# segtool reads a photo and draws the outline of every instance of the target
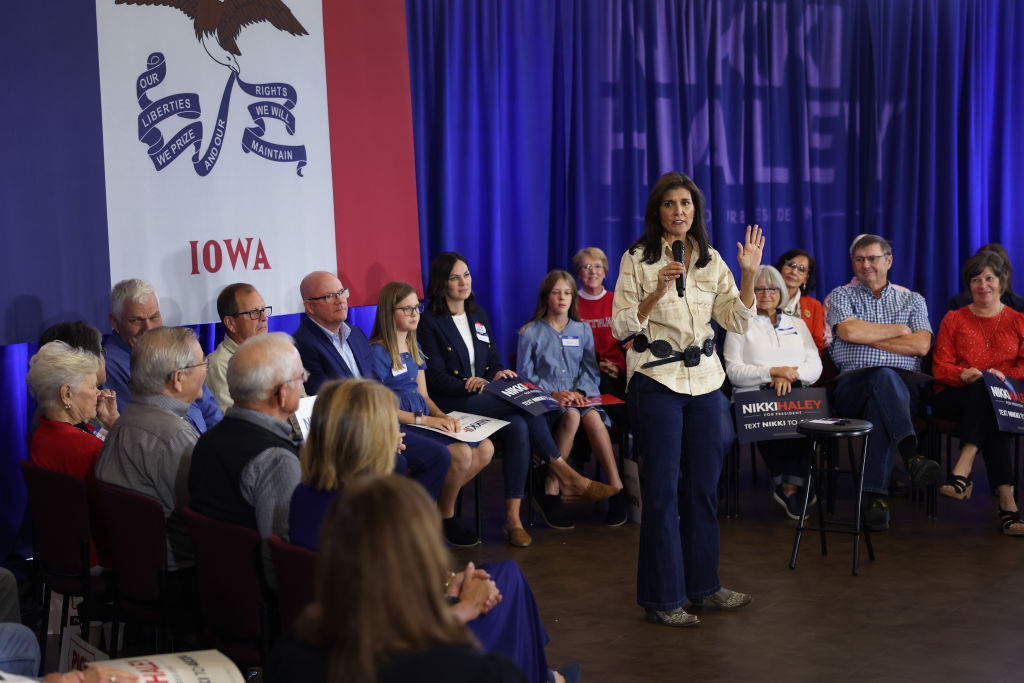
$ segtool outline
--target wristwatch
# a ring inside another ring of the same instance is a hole
[[[414,411],[414,423],[417,425],[422,425],[424,416],[422,411]]]

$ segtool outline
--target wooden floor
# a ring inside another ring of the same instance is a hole
[[[1024,537],[1005,537],[998,531],[995,502],[979,461],[973,500],[939,499],[939,519],[926,519],[924,504],[891,498],[893,525],[889,531],[872,535],[877,559],[870,563],[862,543],[860,576],[851,576],[852,536],[830,536],[829,555],[822,557],[817,535],[805,535],[796,571],[788,569],[794,525],[770,496],[762,463],[758,485],[751,482],[750,458],[743,457],[738,518],[720,518],[721,541],[720,579],[725,586],[754,594],[754,603],[738,612],[704,614],[698,627],[678,629],[647,623],[635,601],[635,576],[639,526],[603,527],[603,510],[592,504],[572,505],[578,523],[574,531],[560,532],[546,528],[538,514],[531,548],[512,549],[501,541],[500,463],[494,462],[483,477],[484,544],[454,553],[460,562],[516,559],[534,589],[551,642],[546,651],[552,667],[582,661],[584,682],[701,680],[860,681],[871,679],[902,681],[1024,681]]]

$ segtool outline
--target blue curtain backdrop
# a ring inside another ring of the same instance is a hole
[[[478,299],[491,310],[503,356],[514,350],[515,331],[532,313],[539,281],[549,269],[567,267],[577,248],[599,245],[610,257],[612,287],[621,255],[642,230],[642,215],[650,185],[664,172],[679,169],[692,177],[706,194],[712,243],[735,268],[736,245],[747,223],[757,222],[767,231],[769,258],[797,245],[815,254],[819,267],[818,299],[851,277],[847,248],[855,235],[872,231],[892,239],[895,259],[889,279],[924,293],[936,328],[950,295],[958,289],[962,261],[984,242],[1002,242],[1020,268],[1024,246],[1013,223],[1024,207],[1019,179],[1024,171],[1024,145],[1012,115],[1024,108],[1024,6],[1013,0],[791,0],[785,1],[476,0],[437,2],[406,0],[424,269],[436,253],[455,248],[468,258]]]
[[[814,253],[819,262],[818,298],[850,278],[847,245],[860,232],[878,232],[894,241],[892,280],[924,293],[936,327],[950,295],[959,289],[959,267],[982,242],[1002,242],[1020,269],[1024,263],[1024,241],[1013,222],[1024,208],[1024,144],[1013,116],[1024,110],[1024,8],[1015,0],[798,0],[776,1],[486,0],[406,1],[423,265],[442,250],[459,249],[471,263],[477,297],[491,312],[504,359],[514,348],[515,331],[532,313],[539,281],[548,269],[566,267],[577,248],[598,245],[610,255],[612,287],[620,255],[639,233],[649,185],[666,170],[683,170],[706,192],[712,243],[735,267],[735,244],[747,223],[756,222],[767,230],[769,258],[797,245]],[[24,376],[33,345],[0,346],[4,448],[0,461],[0,557],[7,552],[21,523],[24,493],[17,462],[26,456],[26,425],[32,409],[25,395]],[[352,312],[354,321],[369,332],[373,309]],[[271,329],[294,330],[297,315],[275,320]],[[213,326],[205,326],[200,335],[209,350],[216,341]]]

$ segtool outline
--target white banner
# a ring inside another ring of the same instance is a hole
[[[195,18],[174,7],[96,0],[111,282],[138,276],[157,288],[165,324],[189,324],[216,320],[215,297],[226,284],[242,281],[254,284],[277,315],[301,311],[298,281],[311,270],[337,268],[321,2],[314,0],[287,0],[288,10],[267,10],[258,2],[242,12],[228,3],[198,3]]]

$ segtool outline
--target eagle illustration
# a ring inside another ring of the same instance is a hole
[[[146,5],[160,5],[176,8],[193,20],[196,37],[213,60],[228,67],[236,73],[240,73],[240,67],[236,57],[242,55],[235,41],[242,28],[251,24],[267,21],[277,28],[296,36],[309,34],[281,0],[115,0],[115,4]]]

